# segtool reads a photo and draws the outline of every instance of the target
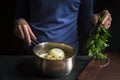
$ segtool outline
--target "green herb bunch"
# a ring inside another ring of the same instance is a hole
[[[109,46],[108,41],[108,37],[110,37],[111,36],[108,30],[109,29],[107,29],[103,26],[98,24],[97,27],[96,31],[94,32],[96,33],[90,34],[92,35],[88,38],[87,43],[85,47],[85,50],[87,50],[88,56],[95,59],[104,60],[108,58],[107,54],[103,54],[102,51],[103,51]],[[97,23],[101,23],[103,19],[104,18],[99,17],[99,22]]]

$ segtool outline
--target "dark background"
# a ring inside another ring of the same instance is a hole
[[[14,26],[13,26],[15,11],[15,0],[11,0],[5,1],[5,0],[0,3],[0,54],[25,54],[25,49],[24,51],[23,45],[20,39],[19,39],[13,34],[13,30]],[[114,0],[95,0],[94,6],[95,10],[95,12],[98,12],[103,10],[104,9],[108,9],[110,11],[113,21],[112,19],[112,24],[110,29],[109,29],[112,36],[113,37],[109,38],[110,46],[107,50],[112,51],[120,51],[120,17],[119,13],[120,15],[120,10],[119,6],[120,1],[118,0],[112,1]]]

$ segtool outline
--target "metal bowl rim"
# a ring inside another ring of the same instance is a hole
[[[40,43],[34,47],[33,46],[33,51],[35,55],[39,58],[44,59],[42,60],[55,61],[62,61],[70,59],[73,59],[76,55],[76,53],[75,48],[74,48],[70,45],[66,43],[60,42],[44,42]],[[34,49],[39,46],[43,44],[47,44],[48,43],[56,43],[66,45],[72,48],[75,53],[74,54],[74,55],[68,58],[66,58],[62,60],[51,60],[40,57],[34,52]]]

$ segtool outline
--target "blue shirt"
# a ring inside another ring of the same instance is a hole
[[[79,27],[85,31],[87,33],[89,33],[89,31],[92,25],[91,24],[91,19],[90,19],[93,14],[93,0],[17,0],[16,3],[16,18],[24,18],[29,22],[30,26],[34,33],[37,37],[40,42],[52,41],[59,42],[63,42],[68,44],[72,46],[77,50],[79,49],[79,42],[78,27]],[[78,24],[79,22],[79,26]]]

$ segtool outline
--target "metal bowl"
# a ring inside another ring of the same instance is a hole
[[[76,55],[75,49],[71,46],[67,44],[63,43],[53,42],[43,42],[45,43],[41,43],[34,47],[33,50],[33,51],[35,55],[35,62],[36,66],[40,73],[41,73],[46,76],[55,77],[66,76],[70,74],[73,69],[75,61],[75,53]],[[62,49],[65,53],[66,58],[62,60],[49,60],[39,56],[42,54],[45,54],[46,53],[53,48],[58,48]]]

